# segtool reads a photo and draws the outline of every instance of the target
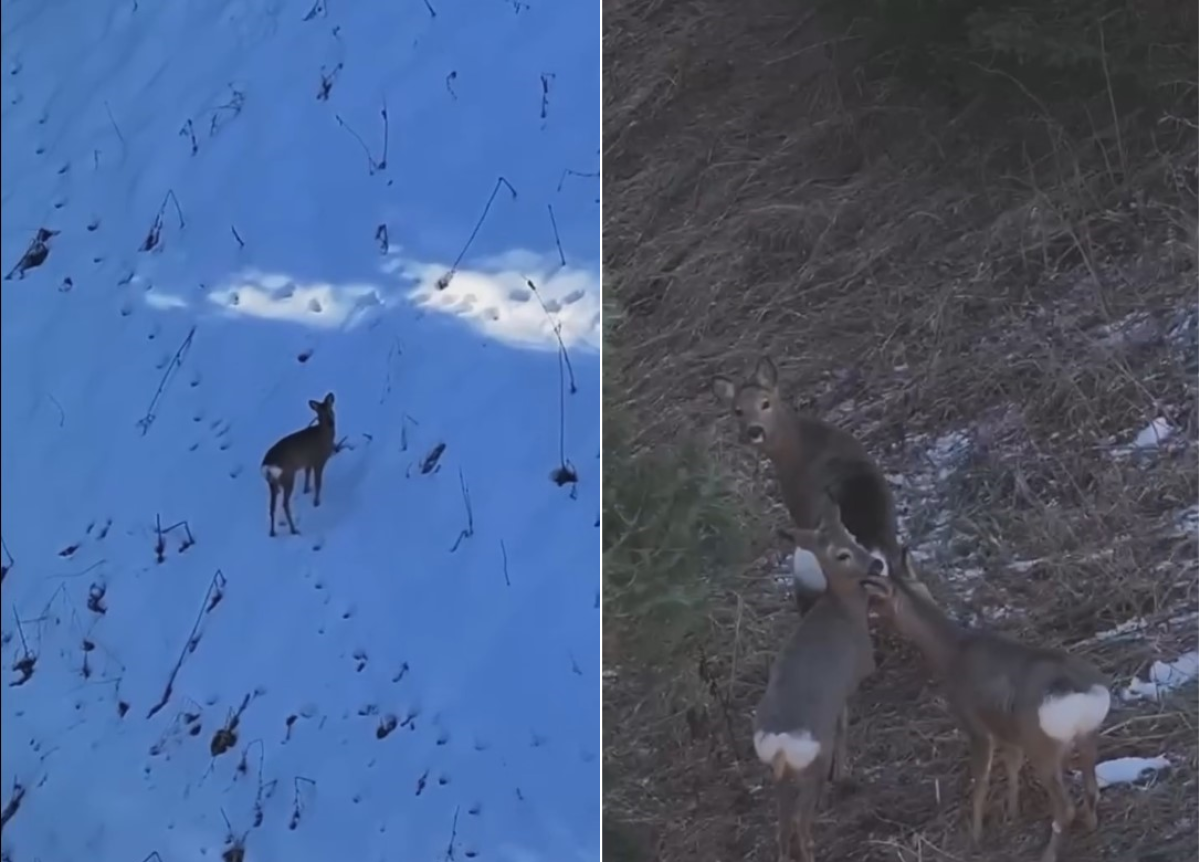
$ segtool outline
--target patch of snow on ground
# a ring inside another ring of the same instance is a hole
[[[1078,645],[1126,639],[1143,634],[1151,626],[1168,630],[1183,626],[1194,629],[1197,618],[1197,611],[1191,611],[1160,621],[1153,621],[1142,618],[1131,619],[1109,629],[1102,631],[1091,637],[1079,642]]]
[[[938,437],[924,450],[924,457],[934,470],[937,481],[944,482],[963,464],[972,449],[972,439],[968,431],[956,430]]]
[[[1167,444],[1173,439],[1176,429],[1166,418],[1159,416],[1154,419],[1135,434],[1130,442],[1113,446],[1111,450],[1112,458],[1127,458],[1137,454],[1147,454]]]
[[[1200,321],[1200,312],[1194,305],[1192,308],[1181,310],[1172,322],[1168,331],[1168,338],[1178,351],[1185,362],[1185,368],[1195,375],[1200,364],[1200,343],[1198,325]]]
[[[1175,530],[1177,536],[1197,536],[1198,530],[1198,505],[1193,505],[1184,509],[1177,513],[1174,524]]]
[[[1183,654],[1171,662],[1155,661],[1148,671],[1146,679],[1134,678],[1121,694],[1124,700],[1159,700],[1163,695],[1175,690],[1195,680],[1200,673],[1200,654],[1193,651]]]
[[[1137,783],[1148,776],[1168,768],[1172,763],[1165,755],[1152,758],[1132,757],[1122,757],[1100,762],[1096,766],[1096,776],[1098,785],[1102,789],[1113,785]]]
[[[1128,344],[1136,346],[1150,342],[1161,335],[1161,325],[1148,313],[1139,311],[1128,314],[1120,320],[1097,328],[1096,333],[1101,343],[1110,347],[1117,347]]]
[[[957,429],[937,436],[921,435],[912,437],[908,444],[907,468],[902,474],[890,473],[885,476],[892,488],[896,501],[898,525],[902,540],[908,544],[911,556],[919,571],[927,564],[935,570],[939,579],[954,583],[969,593],[973,580],[983,573],[979,568],[955,566],[944,558],[949,539],[951,514],[944,502],[949,486],[955,475],[968,461],[974,449],[974,440],[969,430]]]
[[[1146,449],[1155,448],[1170,439],[1175,430],[1169,421],[1162,417],[1157,417],[1137,434],[1132,444],[1135,449]]]
[[[596,273],[562,266],[555,257],[516,253],[480,262],[476,267],[455,272],[448,285],[442,286],[448,268],[443,265],[397,261],[396,271],[414,284],[409,294],[410,300],[424,308],[457,315],[467,319],[482,332],[500,342],[517,346],[557,349],[556,331],[568,348],[580,343],[598,351],[600,344],[600,287]]]
[[[485,862],[589,862],[600,859],[599,463],[600,370],[598,357],[600,70],[600,5],[292,0],[141,3],[4,1],[3,226],[2,338],[3,744],[0,807],[23,792],[3,831],[3,857],[19,860],[386,862],[477,858]],[[259,469],[268,446],[313,419],[308,401],[334,391],[339,450],[325,469],[320,508],[298,481],[291,505],[300,535],[268,536],[268,490]],[[462,260],[442,309],[411,296],[419,279],[393,265],[400,258],[422,275]],[[559,324],[579,391],[560,397]],[[578,484],[559,488],[548,476],[563,458],[578,466]],[[516,194],[502,191],[482,217],[500,176]],[[518,275],[543,289],[544,310]]]

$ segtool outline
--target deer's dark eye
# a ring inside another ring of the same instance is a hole
[[[845,563],[850,561],[852,555],[849,550],[842,549],[837,552],[835,556],[837,561]]]
[[[743,416],[743,410],[739,407],[735,407],[734,412],[735,416],[739,417]]]
[[[770,407],[770,401],[767,399],[763,399],[760,404],[760,409],[764,411],[768,410]]]

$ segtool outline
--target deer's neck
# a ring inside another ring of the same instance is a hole
[[[779,416],[778,435],[772,443],[763,448],[774,466],[780,487],[780,492],[795,524],[802,528],[811,527],[816,516],[813,505],[814,495],[807,473],[812,460],[811,444],[801,418],[789,411]]]
[[[896,616],[896,624],[900,634],[915,645],[922,653],[937,676],[944,676],[966,633],[962,627],[952,621],[936,606],[917,597],[906,595],[903,599],[905,605]]]

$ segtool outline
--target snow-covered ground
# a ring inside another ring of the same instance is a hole
[[[599,859],[599,756],[599,3],[287,0],[170,3],[3,0],[3,263],[2,466],[4,562],[3,845],[4,859],[271,862]],[[333,391],[340,449],[327,467],[320,509],[297,488],[293,508],[301,535],[268,538],[268,491],[259,466],[269,445],[313,419],[307,402]],[[564,459],[578,482],[551,481]]]

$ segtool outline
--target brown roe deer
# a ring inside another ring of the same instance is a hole
[[[993,753],[999,745],[1008,780],[1007,817],[1016,818],[1019,802],[1019,774],[1025,758],[1030,761],[1047,794],[1052,815],[1051,834],[1041,856],[1042,862],[1056,862],[1062,834],[1072,823],[1076,813],[1063,779],[1064,761],[1076,750],[1084,787],[1083,814],[1087,828],[1096,828],[1099,791],[1096,776],[1097,736],[1110,708],[1111,697],[1106,678],[1092,664],[1059,650],[1026,645],[994,632],[963,627],[950,620],[927,596],[919,593],[904,579],[871,576],[861,582],[884,618],[903,638],[915,644],[943,682],[948,703],[969,740],[972,782],[970,832],[973,843],[980,841]],[[901,570],[908,568],[908,552],[901,552]]]
[[[314,506],[320,505],[324,466],[335,450],[335,436],[334,395],[330,391],[322,401],[309,400],[309,405],[317,415],[316,424],[283,437],[268,450],[262,462],[262,473],[270,488],[270,536],[275,537],[276,498],[282,493],[282,504],[291,533],[298,534],[290,508],[290,500],[297,471],[304,470],[304,493],[310,492],[310,478],[315,480]]]
[[[860,586],[863,576],[883,573],[883,562],[863,549],[844,529],[835,504],[829,504],[802,538],[818,559],[826,576],[827,586],[801,620],[773,662],[766,691],[756,709],[754,723],[754,747],[759,760],[770,767],[775,786],[778,808],[778,849],[781,862],[789,859],[795,841],[800,862],[814,862],[811,827],[827,776],[840,777],[846,758],[846,703],[864,678],[874,671],[873,647],[867,621],[868,596]]]
[[[796,413],[779,393],[777,371],[770,358],[760,359],[752,379],[739,384],[720,376],[713,378],[712,387],[716,397],[730,409],[740,425],[741,439],[762,451],[772,462],[783,499],[796,528],[804,532],[813,529],[822,501],[828,495],[838,504],[845,527],[861,546],[883,561],[886,573],[895,570],[899,556],[895,507],[891,490],[877,464],[853,435],[823,421]],[[803,611],[825,588],[825,579],[810,550],[801,544],[793,558],[793,577],[798,603]]]

